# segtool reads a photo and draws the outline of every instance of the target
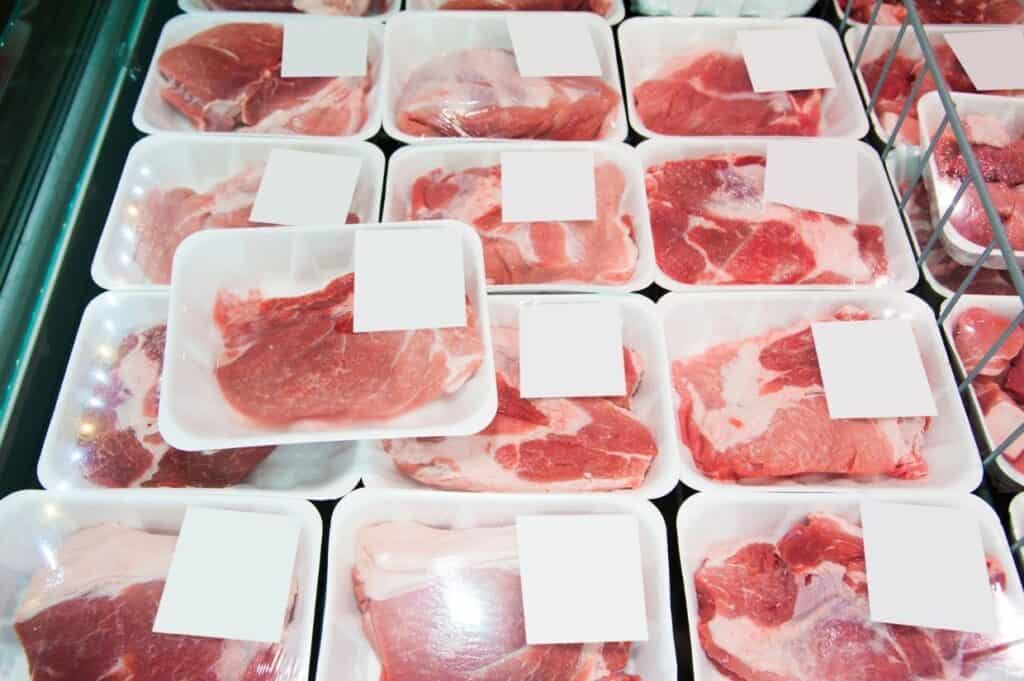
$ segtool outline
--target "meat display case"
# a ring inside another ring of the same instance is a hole
[[[0,315],[6,331],[0,337],[0,495],[41,487],[35,470],[83,309],[100,291],[88,273],[128,150],[144,136],[133,127],[131,117],[162,26],[179,12],[176,0],[10,0],[0,11],[0,127],[5,143],[0,151],[0,278]],[[940,326],[949,326],[972,299],[972,283],[987,275],[981,264],[990,256],[1001,254],[1011,294],[994,304],[1023,323],[1024,277],[972,149],[940,67],[912,1],[908,0],[902,25],[894,26],[894,47],[884,60],[883,77],[890,71],[900,44],[917,44],[925,64],[914,81],[909,99],[891,128],[867,137],[893,170],[906,173],[895,199],[903,210],[910,209],[916,185],[927,180],[926,168],[943,131],[950,130],[967,161],[965,177],[955,191],[958,198],[974,187],[994,235],[956,285],[938,285],[928,272],[912,292],[933,308]],[[988,473],[977,495],[996,509],[1008,534],[1012,482],[1000,468],[1001,454],[1024,434],[1024,423],[1000,439],[986,432],[971,384],[1011,334],[1009,330],[958,378]],[[912,105],[928,73],[938,85],[935,105],[940,124],[922,158],[907,159],[898,141],[901,126],[910,125]],[[676,532],[667,531],[673,617],[680,679],[691,679],[693,666]],[[849,2],[845,14],[835,0],[820,0],[807,15],[829,20],[846,38],[854,73],[862,66],[875,24],[852,26]],[[916,243],[919,267],[943,244],[953,209],[939,215],[935,227]],[[680,505],[695,492],[681,484],[654,503],[672,529]],[[381,132],[370,140],[389,157],[401,145]],[[880,91],[860,82],[866,110],[872,113]],[[335,505],[332,500],[314,503],[327,528]],[[322,562],[315,632],[323,618],[324,566]],[[654,284],[642,292],[654,301],[667,291]],[[636,145],[642,139],[631,130],[628,143]],[[950,337],[948,349],[957,364]],[[317,672],[314,658],[310,678]]]

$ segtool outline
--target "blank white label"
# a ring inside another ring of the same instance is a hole
[[[817,34],[813,29],[762,29],[738,31],[737,38],[755,92],[773,92],[835,87],[836,82]]]
[[[1021,67],[1024,62],[1024,32],[1019,29],[1002,29],[987,31],[953,32],[945,33],[945,39],[978,91],[1024,89],[1024,71]]]
[[[507,17],[507,23],[520,75],[524,77],[592,76],[600,77],[602,73],[600,61],[591,34],[589,24],[583,16],[549,13],[545,14],[526,14]]]
[[[993,593],[989,581],[981,536],[975,516],[957,508],[864,501],[861,510],[871,619],[877,622],[988,634],[996,632],[997,622]]]
[[[368,24],[356,21],[341,21],[329,19],[285,22],[281,71],[283,77],[361,77],[366,75],[368,50]]]
[[[466,325],[466,295],[461,234],[452,227],[400,228],[367,227],[355,232],[355,249],[354,332],[365,332],[431,328],[462,327]]]
[[[595,220],[597,215],[594,156],[590,151],[516,151],[501,153],[502,203],[502,221],[506,222]]]
[[[936,407],[910,321],[903,319],[821,322],[812,324],[812,334],[819,363],[829,412],[832,419],[917,417],[936,415]]]
[[[609,642],[646,641],[648,635],[639,529],[636,516],[595,514],[582,516],[521,516],[517,518],[517,536],[527,645]]]
[[[159,633],[275,643],[280,640],[291,596],[294,567],[300,533],[298,521],[287,516],[193,507],[186,511],[152,630]]]
[[[834,140],[789,140],[768,142],[765,181],[765,201],[831,214],[856,222],[858,218],[858,166],[857,143]]]
[[[619,307],[611,302],[587,302],[583,303],[530,303],[521,305],[519,311],[520,351],[520,394],[526,398],[623,396],[626,389],[622,337],[622,322]]]
[[[361,159],[357,157],[308,152],[288,149],[272,149],[249,218],[254,222],[282,225],[317,225],[342,224],[346,222],[361,169]]]

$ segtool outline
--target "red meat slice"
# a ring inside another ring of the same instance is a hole
[[[916,6],[922,22],[933,24],[1003,24],[1024,22],[1024,6],[1017,0],[916,0]],[[884,24],[900,24],[905,20],[906,12],[902,0],[883,0],[883,5],[877,17],[878,22]],[[850,15],[853,20],[864,23],[868,22],[875,4],[875,0],[852,0],[853,4]],[[839,0],[840,7],[844,10],[849,0]]]
[[[280,646],[210,638],[153,633],[153,624],[177,537],[173,535],[158,535],[109,524],[83,529],[66,540],[51,560],[53,564],[36,572],[15,616],[14,628],[25,651],[32,681],[167,681],[171,679],[191,679],[207,681],[276,681],[280,670],[292,663]]]
[[[797,135],[814,136],[819,133],[822,92],[818,90],[755,94],[742,57],[710,51],[697,57],[686,57],[671,61],[653,77],[635,88],[634,96],[638,115],[646,127],[657,133],[671,135]]]
[[[927,476],[928,466],[920,451],[929,419],[921,418],[834,420],[829,416],[809,322],[799,326],[709,348],[699,355],[673,361],[674,386],[679,402],[679,422],[682,442],[689,448],[696,466],[708,477],[723,480],[763,479],[816,474],[863,477],[884,476],[911,479]],[[848,305],[825,319],[846,321],[869,319],[868,313]],[[733,388],[726,391],[726,382],[731,380]],[[738,391],[736,385],[748,386]]]
[[[687,284],[862,284],[884,282],[888,268],[882,229],[875,225],[860,225],[820,213],[763,203],[765,157],[727,155],[667,162],[647,169],[646,183],[656,259],[663,272],[675,280]]]
[[[489,426],[477,435],[454,438],[422,438],[385,441],[384,447],[400,471],[422,484],[447,489],[482,491],[601,491],[636,487],[642,483],[658,449],[653,433],[644,420],[632,410],[630,398],[523,399],[518,390],[519,367],[518,330],[515,326],[492,328],[499,396],[498,414]],[[628,396],[634,395],[643,377],[642,359],[635,351],[627,348],[624,355]]]
[[[451,53],[428,61],[415,70],[408,78],[397,103],[397,126],[405,134],[421,137],[522,138],[561,140],[594,140],[602,137],[614,121],[619,95],[599,77],[524,78],[520,76],[513,51],[503,49],[471,49]]]
[[[973,382],[973,387],[982,410],[986,430],[993,447],[998,447],[1008,440],[1024,422],[1024,410],[1010,394],[1002,389],[996,380],[986,377],[980,377]],[[1024,473],[1024,436],[1018,436],[1014,441],[1009,443],[1004,451],[1003,456],[1017,469]]]
[[[370,86],[370,78],[283,78],[280,69],[284,30],[279,25],[262,23],[233,23],[220,25],[198,33],[183,43],[165,50],[158,59],[157,66],[161,75],[168,83],[160,93],[165,101],[187,117],[200,130],[223,131],[239,130],[272,133],[295,133],[315,135],[347,135],[359,130],[366,118],[366,94]]]
[[[321,290],[297,297],[262,299],[257,292],[244,299],[227,292],[219,292],[213,314],[226,348],[214,371],[225,400],[238,412],[261,424],[286,424],[307,419],[322,419],[338,424],[388,420],[455,392],[474,375],[482,362],[483,346],[471,309],[467,309],[467,327],[366,333],[353,333],[354,274],[337,277]]]
[[[358,16],[383,12],[385,8],[376,6],[384,4],[375,0],[205,0],[210,8],[216,10],[240,11],[283,12],[303,12],[307,13],[346,16]]]
[[[126,336],[111,370],[111,380],[100,397],[104,406],[84,413],[79,431],[79,445],[83,451],[80,464],[83,475],[92,482],[107,487],[191,487],[220,488],[239,484],[275,450],[272,446],[189,452],[170,447],[162,438],[157,427],[160,379],[167,327],[159,325]]]
[[[1013,320],[982,308],[974,307],[967,310],[959,317],[954,332],[954,343],[963,365],[969,373],[973,371],[983,357],[1010,325]],[[1019,354],[1024,346],[1024,330],[1018,328],[1014,330],[979,373],[984,376],[998,376],[1004,373],[1013,359]]]
[[[843,519],[825,514],[810,514],[775,543],[755,541],[707,556],[694,575],[699,607],[698,635],[704,652],[720,672],[734,681],[884,681],[963,680],[984,669],[983,678],[1017,678],[1022,671],[1019,648],[1008,631],[1005,646],[977,635],[875,623],[870,620],[861,528]],[[990,560],[987,567],[995,598],[1003,598],[1004,574],[995,562]]]
[[[544,645],[527,646],[514,526],[443,531],[410,522],[391,522],[362,528],[358,536],[357,561],[352,574],[357,603],[363,614],[364,629],[382,665],[381,681],[642,681],[639,677],[624,673],[631,646],[627,643]]]
[[[583,11],[596,13],[605,16],[609,14],[612,4],[610,0],[442,0],[438,9],[447,10],[491,10],[514,11]]]
[[[612,162],[596,166],[597,220],[523,223],[502,223],[500,166],[482,167],[451,173],[436,169],[417,179],[412,188],[407,218],[413,220],[452,218],[474,226],[482,240],[488,284],[572,283],[623,284],[629,281],[636,269],[637,247],[633,237],[632,216],[622,212],[622,199],[625,189],[625,177]]]

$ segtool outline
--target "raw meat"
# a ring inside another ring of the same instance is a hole
[[[647,128],[656,133],[668,135],[791,135],[818,136],[821,116],[822,90],[814,90],[755,94],[742,57],[716,51],[684,56],[671,60],[652,77],[635,88],[634,97],[638,115]]]
[[[778,542],[751,541],[735,549],[723,548],[706,557],[694,575],[699,610],[698,635],[706,656],[723,675],[735,681],[954,681],[1023,678],[1024,664],[1012,634],[993,640],[974,634],[877,623],[870,620],[862,533],[859,526],[836,516],[816,512],[793,526]],[[1005,573],[991,558],[986,562],[992,589],[1003,613],[1012,607],[1005,594]]]
[[[450,530],[436,529],[408,521],[366,526],[359,532],[356,563],[352,574],[356,599],[363,614],[364,630],[382,665],[381,681],[607,681],[641,681],[640,677],[625,673],[630,647],[629,643],[526,645],[515,526]]]
[[[999,120],[988,116],[968,115],[963,117],[964,126],[989,194],[998,213],[1011,247],[1015,250],[1024,250],[1024,151],[1024,138],[1013,139]],[[950,219],[952,226],[963,236],[977,245],[986,246],[994,239],[994,233],[976,190],[973,184],[965,193]],[[952,132],[948,128],[936,147],[934,156],[939,176],[936,180],[937,190],[952,198],[961,181],[969,175],[966,165]]]
[[[499,399],[497,415],[489,426],[477,435],[455,438],[423,438],[386,441],[384,446],[399,470],[420,483],[445,489],[514,492],[557,491],[597,491],[634,488],[641,484],[658,450],[652,431],[632,409],[631,401],[643,377],[643,362],[638,353],[628,347],[624,353],[628,398],[523,399],[518,390],[519,374],[518,327],[492,327]]]
[[[647,169],[646,182],[656,259],[663,273],[684,284],[881,284],[886,281],[888,266],[883,231],[879,226],[855,224],[834,216],[763,202],[765,158],[761,156],[714,155],[702,158],[671,161]]]
[[[862,478],[882,476],[906,479],[925,478],[929,468],[920,451],[929,421],[925,418],[832,420],[829,415],[809,322],[785,329],[771,331],[763,335],[713,346],[699,355],[674,360],[672,370],[679,407],[678,417],[682,442],[689,448],[696,466],[707,477],[719,480],[749,481],[814,474]],[[821,321],[850,321],[870,319],[868,312],[846,305]]]
[[[102,384],[102,392],[96,395],[103,406],[90,409],[83,415],[79,426],[80,466],[83,475],[93,483],[106,487],[229,487],[240,483],[275,450],[272,446],[192,452],[183,451],[172,447],[163,440],[157,427],[160,376],[162,369],[166,332],[163,324],[128,335],[122,342],[106,383]]]
[[[483,345],[472,310],[467,303],[467,327],[423,330],[353,333],[354,273],[337,277],[320,290],[296,297],[262,299],[257,291],[244,299],[223,290],[218,294],[213,316],[226,347],[214,371],[224,398],[236,411],[260,424],[289,424],[308,419],[324,420],[335,424],[387,421],[456,392],[476,373],[483,360]]]
[[[614,122],[619,96],[613,88],[597,77],[569,77],[525,78],[519,75],[516,60],[512,50],[479,48],[452,52],[428,61],[416,69],[407,79],[397,103],[397,126],[403,133],[419,137],[521,138],[560,140],[593,140],[603,137]]]
[[[450,173],[438,168],[417,179],[412,188],[407,218],[413,220],[452,218],[474,227],[482,239],[487,279],[491,285],[552,283],[625,284],[632,278],[637,262],[637,246],[634,240],[632,217],[623,211],[622,202],[625,186],[624,174],[612,163],[602,163],[595,168],[598,219],[594,221],[578,221],[515,223],[502,223],[502,198],[500,166],[480,167]]]
[[[52,564],[35,572],[14,618],[14,628],[24,648],[32,681],[169,681],[173,679],[202,681],[291,681],[290,667],[294,664],[281,647],[260,643],[153,633],[152,626],[177,539],[174,535],[155,534],[107,523],[78,531],[67,539],[50,559]]]
[[[315,14],[349,16],[361,16],[371,13],[371,0],[205,0],[211,10],[242,11],[281,12],[301,12]]]
[[[585,11],[607,16],[611,10],[612,0],[439,0],[437,9],[448,10],[493,10],[516,11]]]
[[[1024,22],[1024,5],[1018,0],[915,0],[918,14],[924,24],[999,24]],[[902,24],[907,14],[902,0],[884,0],[877,17],[877,22],[881,24]],[[868,23],[876,0],[854,0],[850,15],[852,20],[864,23]],[[839,0],[839,6],[845,10],[848,0]]]
[[[135,228],[135,260],[148,282],[154,284],[170,284],[173,258],[179,245],[189,236],[204,229],[269,226],[265,223],[255,223],[250,220],[250,214],[265,168],[265,163],[252,164],[240,173],[211,187],[208,192],[198,192],[188,187],[158,188],[151,189],[138,201],[130,201],[126,207],[126,218]],[[360,223],[360,217],[351,211],[347,216],[346,223]]]
[[[1024,398],[1024,329],[1015,328],[981,370],[972,385],[982,411],[990,442],[997,447],[1004,443],[1024,421]],[[973,372],[984,356],[1013,323],[1012,319],[980,307],[973,307],[964,311],[957,320],[953,336],[957,352],[966,371]],[[1024,437],[1018,437],[1008,444],[1003,454],[1014,467],[1024,473]]]
[[[371,78],[285,78],[281,76],[283,30],[280,25],[261,23],[230,23],[210,28],[163,52],[158,59],[157,68],[167,84],[161,91],[162,99],[188,118],[198,130],[345,136],[361,129],[367,115],[367,93],[371,86]]]

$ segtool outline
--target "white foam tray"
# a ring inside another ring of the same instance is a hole
[[[633,217],[634,238],[638,248],[637,266],[632,278],[623,285],[561,283],[488,285],[488,290],[493,293],[520,292],[625,292],[642,290],[653,283],[655,264],[643,169],[635,149],[623,143],[587,142],[579,143],[565,142],[482,142],[461,145],[441,144],[406,146],[397,150],[390,158],[383,214],[383,221],[408,220],[409,195],[414,181],[436,168],[456,172],[476,167],[500,165],[501,152],[539,150],[584,150],[594,152],[595,163],[612,162],[624,173],[626,184],[620,208]]]
[[[634,494],[653,499],[661,497],[673,490],[679,478],[679,459],[672,390],[664,341],[654,303],[641,295],[612,296],[571,295],[491,295],[488,299],[492,324],[517,324],[519,305],[539,302],[562,303],[601,301],[605,303],[618,305],[623,319],[623,343],[640,353],[644,363],[644,376],[633,402],[633,412],[654,431],[659,453],[653,461],[644,482],[637,489],[620,491],[615,494]],[[382,450],[379,442],[364,442],[367,450],[363,472],[364,484],[368,487],[407,489],[430,489],[396,470],[389,455]]]
[[[649,129],[641,120],[636,109],[634,94],[636,88],[651,77],[670,60],[680,55],[710,50],[719,50],[739,54],[735,34],[740,30],[780,28],[814,30],[818,35],[836,82],[836,88],[826,93],[822,100],[820,137],[862,138],[868,133],[868,124],[853,77],[835,29],[823,20],[809,18],[773,19],[645,17],[633,17],[624,22],[618,32],[631,126],[639,134],[648,138],[666,136]]]
[[[302,22],[353,22],[369,27],[369,57],[373,72],[373,83],[367,95],[367,118],[362,127],[351,135],[329,139],[369,139],[380,130],[382,111],[383,75],[388,67],[388,56],[383,44],[383,23],[378,19],[253,12],[204,12],[178,15],[164,25],[153,54],[132,118],[134,126],[143,133],[150,134],[161,132],[197,132],[188,119],[162,100],[160,91],[164,84],[157,68],[157,60],[168,48],[184,42],[197,33],[215,26],[231,23],[271,23],[285,25]],[[264,135],[263,133],[227,133],[201,132],[205,135],[241,134]],[[302,135],[289,135],[289,137],[318,137]]]
[[[1018,139],[1024,136],[1024,99],[977,94],[951,93],[951,97],[962,123],[966,116],[976,114],[990,116],[1003,123],[1012,139]],[[925,172],[925,178],[930,196],[932,222],[936,225],[952,202],[960,183],[958,179],[941,179],[934,154],[932,154]],[[983,256],[985,247],[974,243],[962,235],[954,226],[951,220],[945,227],[940,237],[947,250],[953,258],[964,265],[971,266]],[[920,135],[923,149],[940,124],[945,111],[937,92],[929,92],[918,101],[918,112]],[[998,269],[1006,269],[1006,264],[1002,253],[997,246],[985,261],[983,266]],[[1018,250],[1013,253],[1019,265],[1024,266],[1024,251]]]
[[[506,22],[508,15],[536,14],[540,16],[569,15],[588,25],[602,68],[602,78],[619,96],[620,102],[616,109],[614,123],[601,141],[625,141],[628,127],[620,82],[613,33],[605,20],[595,14],[583,12],[552,13],[548,12],[453,11],[403,12],[387,22],[385,33],[385,47],[388,57],[384,79],[384,129],[389,137],[408,144],[466,142],[468,138],[419,137],[404,133],[397,126],[397,105],[410,75],[416,68],[442,55],[472,48],[496,48],[513,49]]]
[[[1011,530],[1011,534],[1014,541],[1020,541],[1024,536],[1024,493],[1020,493],[1013,498],[1009,507],[1009,515]],[[1021,560],[1024,561],[1024,546],[1017,551]]]
[[[470,495],[439,492],[359,489],[336,505],[330,524],[324,627],[318,660],[317,681],[345,678],[349,681],[377,681],[380,677],[380,664],[362,629],[362,620],[352,589],[351,571],[355,563],[358,531],[364,526],[393,521],[413,521],[440,528],[460,529],[477,527],[513,525],[517,516],[528,514],[628,514],[636,516],[639,522],[649,640],[633,644],[628,670],[646,679],[676,679],[677,672],[671,613],[665,524],[658,512],[649,502],[632,497],[616,495]]]
[[[38,478],[45,488],[59,491],[108,489],[90,481],[83,475],[79,461],[82,451],[78,444],[79,418],[94,401],[103,399],[102,394],[109,377],[109,368],[123,339],[129,334],[167,321],[169,301],[168,291],[132,291],[128,292],[107,292],[92,300],[84,311],[37,467]],[[277,495],[309,499],[328,499],[339,498],[353,489],[360,481],[359,465],[355,443],[316,443],[303,445],[282,445],[241,484],[217,491],[226,494],[252,494]],[[209,494],[210,489],[188,488],[177,493]]]
[[[167,289],[167,285],[150,283],[135,261],[136,227],[127,212],[151,190],[184,187],[200,192],[208,191],[217,184],[233,177],[255,162],[265,162],[273,149],[287,149],[360,158],[362,163],[350,210],[358,215],[365,224],[378,222],[383,190],[385,159],[379,148],[365,141],[337,142],[330,138],[208,135],[199,133],[173,133],[146,137],[137,142],[129,152],[91,267],[92,279],[102,288],[112,290],[142,288]]]
[[[386,0],[387,7],[384,12],[375,14],[368,14],[363,16],[350,18],[359,18],[369,20],[377,20],[384,19],[398,13],[401,8],[402,0]],[[206,13],[220,10],[212,10],[201,0],[178,0],[178,6],[182,11],[190,13]],[[336,16],[317,13],[309,13],[315,16]]]
[[[775,18],[806,15],[814,6],[817,0],[741,0],[738,7],[733,8],[734,2],[722,7],[714,0],[706,0],[698,1],[695,11],[692,15],[674,14],[675,8],[669,0],[634,0],[632,4],[635,13],[659,16],[665,15],[678,16],[693,16],[732,17],[741,16]]]
[[[905,319],[911,321],[938,411],[925,435],[921,453],[929,467],[929,476],[916,480],[881,479],[871,482],[860,482],[839,478],[811,482],[783,481],[744,488],[759,491],[846,491],[862,489],[884,491],[889,494],[915,497],[925,492],[969,493],[982,482],[982,469],[978,452],[932,311],[923,301],[906,293],[882,291],[855,292],[806,292],[669,294],[658,302],[666,338],[669,361],[698,355],[718,344],[736,341],[783,329],[824,316],[844,305],[856,305],[880,319]],[[682,483],[697,490],[718,491],[739,489],[740,484],[708,478],[697,468],[688,447],[680,442]],[[673,390],[674,403],[678,409],[678,400]]]
[[[462,435],[478,432],[491,421],[498,407],[480,240],[465,224],[449,220],[367,226],[292,227],[219,230],[210,230],[191,235],[180,247],[174,260],[159,425],[166,440],[181,450],[405,437]],[[304,421],[287,427],[267,426],[251,423],[227,404],[215,379],[214,368],[224,344],[211,316],[218,291],[227,290],[244,294],[257,288],[268,296],[294,296],[320,289],[333,278],[354,271],[353,252],[357,229],[425,228],[450,226],[461,234],[466,292],[473,309],[483,345],[483,361],[475,375],[453,395],[439,398],[397,418],[383,422],[344,426]]]
[[[295,635],[289,638],[289,657],[295,660],[297,673],[287,681],[306,679],[309,673],[317,586],[323,529],[321,518],[312,505],[304,501],[251,496],[229,496],[214,494],[182,496],[168,491],[140,490],[124,491],[118,494],[99,494],[84,492],[59,493],[33,490],[16,492],[0,500],[0,534],[4,537],[5,549],[0,555],[0,618],[9,626],[33,573],[37,570],[52,565],[54,555],[65,539],[78,530],[103,523],[118,523],[128,527],[164,534],[179,532],[188,505],[290,516],[301,524],[301,532],[295,570],[298,598],[294,621]],[[24,651],[12,632],[0,638],[0,665],[6,681],[30,681]]]
[[[603,18],[608,24],[613,26],[621,22],[625,17],[626,13],[624,0],[612,0],[608,14],[604,15],[594,14]],[[439,10],[440,6],[444,3],[444,0],[406,0],[405,11],[452,11],[450,10]]]
[[[695,681],[725,681],[725,677],[716,670],[701,648],[697,631],[698,618],[695,573],[708,553],[752,541],[776,541],[801,518],[812,512],[828,512],[859,523],[860,501],[868,497],[893,501],[907,501],[882,494],[863,495],[847,494],[785,494],[765,495],[730,493],[703,493],[691,497],[682,504],[677,516],[680,559],[684,584]],[[914,497],[913,503],[963,509],[977,518],[986,554],[996,558],[1006,574],[1006,592],[1013,602],[1018,603],[1024,598],[1020,581],[999,519],[995,512],[979,498],[971,495],[922,494]]]
[[[956,303],[956,307],[942,325],[943,330],[949,345],[958,377],[962,380],[968,373],[965,368],[954,341],[954,332],[961,315],[972,307],[980,307],[1012,320],[1022,310],[1022,301],[1016,296],[963,295]],[[1001,443],[993,441],[989,433],[980,404],[972,386],[965,394],[975,422],[979,424],[988,452],[992,451]],[[995,466],[1002,476],[1001,483],[1008,483],[1011,488],[1017,490],[1024,490],[1024,472],[1019,471],[1001,455],[995,462]],[[942,306],[942,311],[946,310],[950,303],[947,299]]]
[[[839,290],[883,288],[904,291],[910,290],[917,284],[919,273],[887,175],[877,153],[865,143],[857,141],[823,140],[824,144],[847,144],[855,146],[858,160],[858,210],[861,224],[877,224],[883,228],[885,249],[889,262],[889,281],[882,286],[868,285],[696,285],[681,283],[671,278],[656,265],[655,281],[658,285],[671,291],[722,290],[736,291],[747,290]],[[637,145],[644,170],[668,161],[699,158],[719,154],[754,154],[765,155],[768,143],[777,138],[765,137],[710,137],[706,138],[665,138],[648,140]]]

